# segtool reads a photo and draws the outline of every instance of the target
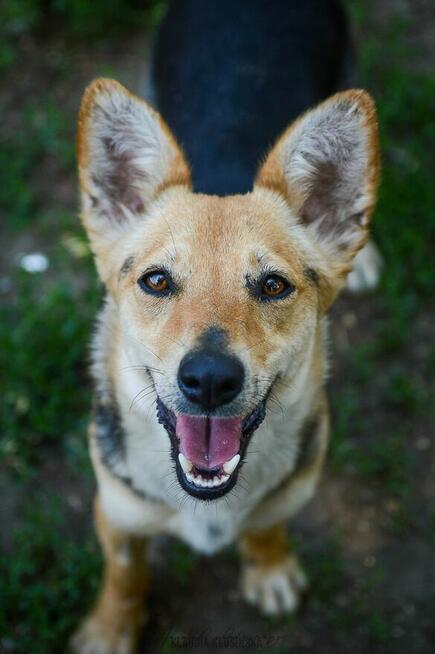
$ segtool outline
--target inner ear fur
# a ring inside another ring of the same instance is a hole
[[[377,123],[375,105],[369,94],[361,90],[350,90],[335,95],[301,117],[287,129],[277,142],[261,167],[256,180],[256,185],[270,188],[284,196],[293,212],[310,233],[338,286],[343,284],[346,275],[350,269],[352,259],[368,238],[368,226],[375,205],[379,178],[379,155]]]
[[[145,102],[128,91],[119,83],[110,79],[97,79],[86,88],[79,112],[77,145],[79,175],[84,224],[93,234],[110,230],[144,213],[151,200],[166,187],[179,184],[190,185],[190,172],[182,152],[170,131],[158,113]]]

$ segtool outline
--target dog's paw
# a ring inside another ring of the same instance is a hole
[[[367,291],[375,288],[378,284],[383,263],[382,258],[375,244],[370,240],[365,246],[356,256],[353,262],[353,268],[347,278],[346,289],[354,293]]]
[[[267,615],[277,615],[281,613],[291,613],[295,611],[299,603],[300,594],[307,586],[307,578],[301,566],[295,557],[289,556],[283,562],[273,565],[248,564],[242,571],[242,590],[245,600],[249,603],[256,606],[261,612]]]
[[[96,614],[88,618],[70,640],[69,646],[71,654],[134,654],[136,650],[136,646],[139,628],[138,624],[130,625],[126,624],[122,626],[118,624],[116,620],[111,624],[106,621],[100,620]]]

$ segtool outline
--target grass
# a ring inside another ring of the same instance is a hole
[[[384,39],[372,36],[363,51],[362,77],[368,87],[374,89],[378,106],[383,164],[379,201],[374,222],[374,234],[387,263],[382,281],[382,298],[386,312],[386,319],[380,334],[380,344],[389,352],[405,344],[411,332],[415,315],[424,303],[432,298],[435,279],[432,257],[435,245],[435,217],[433,209],[435,200],[435,190],[432,183],[433,171],[432,153],[435,145],[435,77],[409,72],[404,66],[404,55],[388,66],[378,65],[382,58]],[[393,60],[395,50],[400,53],[402,28],[393,26],[385,36]]]
[[[39,494],[23,513],[20,524],[15,531],[13,541],[14,556],[0,559],[0,577],[2,581],[2,591],[0,595],[0,651],[18,654],[41,654],[64,651],[62,645],[76,625],[75,616],[86,610],[97,590],[97,581],[100,570],[100,555],[94,539],[86,537],[77,542],[66,532],[66,521],[64,508],[58,499]]]
[[[199,557],[194,551],[182,542],[175,542],[172,548],[172,553],[171,570],[178,582],[183,586],[185,586],[198,566]]]
[[[0,69],[6,69],[13,64],[17,56],[21,39],[30,33],[46,37],[48,25],[64,38],[68,40],[90,38],[96,39],[113,38],[148,29],[157,22],[165,10],[167,4],[165,0],[149,0],[141,3],[134,0],[95,0],[88,2],[81,0],[9,0],[0,6],[0,23],[2,27],[2,40],[0,44]]]
[[[380,317],[367,341],[345,356],[350,382],[340,386],[334,397],[334,428],[331,465],[398,501],[402,532],[409,527],[408,505],[414,473],[414,461],[407,445],[413,434],[413,422],[432,412],[427,387],[406,363],[406,354],[412,340],[414,324],[432,297],[434,285],[435,199],[432,156],[435,149],[435,77],[413,72],[407,64],[410,52],[403,50],[404,24],[393,24],[384,35],[367,35],[361,48],[361,82],[372,90],[378,105],[383,156],[383,179],[374,225],[375,236],[386,262],[380,290],[372,301]],[[1,423],[0,464],[12,493],[38,478],[47,457],[56,458],[62,466],[88,470],[85,441],[85,431],[90,402],[86,352],[93,319],[101,297],[90,256],[72,206],[60,207],[47,196],[47,186],[41,183],[40,169],[55,160],[57,173],[72,181],[74,128],[52,97],[41,104],[30,101],[17,108],[17,128],[10,131],[0,153],[2,180],[0,188],[1,228],[7,237],[42,242],[51,265],[46,273],[33,275],[20,270],[12,260],[2,281],[2,317],[0,324],[0,412]],[[99,552],[91,535],[76,541],[68,530],[66,509],[53,487],[51,495],[28,496],[14,516],[13,550],[0,557],[0,651],[44,653],[56,652],[70,630],[94,593],[99,573]],[[143,14],[136,3],[63,1],[13,0],[0,9],[0,19],[5,35],[0,51],[0,67],[7,72],[14,64],[20,39],[30,33],[46,38],[63,20],[65,41],[85,35],[103,38],[108,25],[125,34],[133,24],[138,30],[157,16],[165,3],[153,2]],[[389,620],[369,606],[370,589],[364,588],[349,606],[339,606],[336,601],[351,576],[340,544],[334,542],[309,558],[313,590],[308,610],[323,611],[332,629],[347,636],[359,624],[364,624],[379,652],[390,637]],[[174,548],[173,572],[182,585],[197,565],[197,558],[181,546]],[[380,437],[372,433],[371,414],[386,408],[394,417]],[[375,406],[366,407],[361,400],[374,375],[380,382]],[[363,30],[369,16],[366,3],[353,1],[350,8]],[[432,380],[435,373],[435,349],[425,365],[425,377]],[[434,512],[427,523],[434,539]]]
[[[86,360],[83,355],[87,348],[90,324],[88,312],[95,306],[92,290],[78,294],[65,282],[57,282],[40,296],[28,274],[23,272],[20,281],[21,293],[7,307],[0,331],[0,384],[6,389],[1,402],[1,419],[4,432],[0,447],[4,463],[18,472],[24,472],[26,467],[39,462],[39,447],[78,432],[83,433],[86,420],[86,412],[90,407],[88,386],[86,382]],[[81,305],[86,307],[86,313],[71,309]],[[10,351],[16,353],[11,361]],[[31,343],[32,347],[22,346]]]
[[[65,116],[52,98],[47,98],[42,105],[30,100],[18,113],[16,126],[6,134],[0,153],[0,164],[2,172],[2,184],[0,188],[0,206],[8,227],[15,229],[22,229],[30,226],[30,222],[34,220],[35,214],[44,204],[44,196],[37,184],[37,177],[41,163],[45,163],[50,158],[55,159],[57,171],[65,173],[71,169],[75,160],[74,141]]]
[[[336,392],[332,398],[334,419],[333,426],[333,433],[330,457],[332,465],[340,472],[347,471],[358,475],[363,479],[378,485],[380,489],[397,499],[405,499],[409,493],[413,467],[413,461],[411,455],[405,446],[408,433],[406,429],[397,427],[397,432],[394,424],[384,428],[384,431],[367,436],[370,432],[367,415],[367,408],[361,405],[360,396],[357,387]],[[390,392],[389,387],[386,395]]]
[[[342,536],[338,532],[330,540],[323,543],[320,550],[313,550],[306,553],[307,566],[310,571],[310,592],[308,598],[308,605],[313,612],[321,615],[332,632],[333,642],[336,642],[337,651],[347,651],[346,647],[356,639],[367,641],[368,651],[375,651],[379,654],[389,651],[388,647],[391,643],[392,621],[380,611],[376,597],[383,575],[381,567],[377,564],[368,572],[364,570],[364,575],[357,577],[352,573],[350,563],[346,560]]]

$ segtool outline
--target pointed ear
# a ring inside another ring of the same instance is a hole
[[[158,114],[142,100],[130,93],[116,81],[108,79],[98,79],[88,86],[83,97],[80,110],[78,128],[78,159],[83,221],[89,233],[94,247],[100,238],[107,242],[114,239],[125,226],[144,214],[151,200],[165,187],[176,184],[191,185],[188,165],[168,128]]]
[[[304,115],[282,135],[259,171],[256,184],[276,190],[283,194],[301,222],[313,235],[333,274],[343,279],[349,270],[352,258],[364,244],[368,236],[368,223],[375,204],[379,174],[379,161],[376,114],[373,99],[365,92],[358,89],[337,94]]]

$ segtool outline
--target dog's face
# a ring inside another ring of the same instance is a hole
[[[280,393],[289,393],[307,373],[321,316],[340,290],[352,258],[367,239],[367,223],[374,203],[377,183],[376,123],[372,101],[362,92],[341,93],[298,121],[280,139],[259,172],[252,194],[224,197],[196,194],[191,191],[188,166],[172,135],[157,114],[113,81],[101,80],[90,86],[83,99],[79,127],[79,164],[84,218],[100,273],[119,310],[119,336],[132,366],[143,374],[144,389],[156,397],[157,417],[169,434],[179,482],[189,494],[210,500],[226,493],[234,486],[250,437],[264,417],[269,396],[282,386]]]

